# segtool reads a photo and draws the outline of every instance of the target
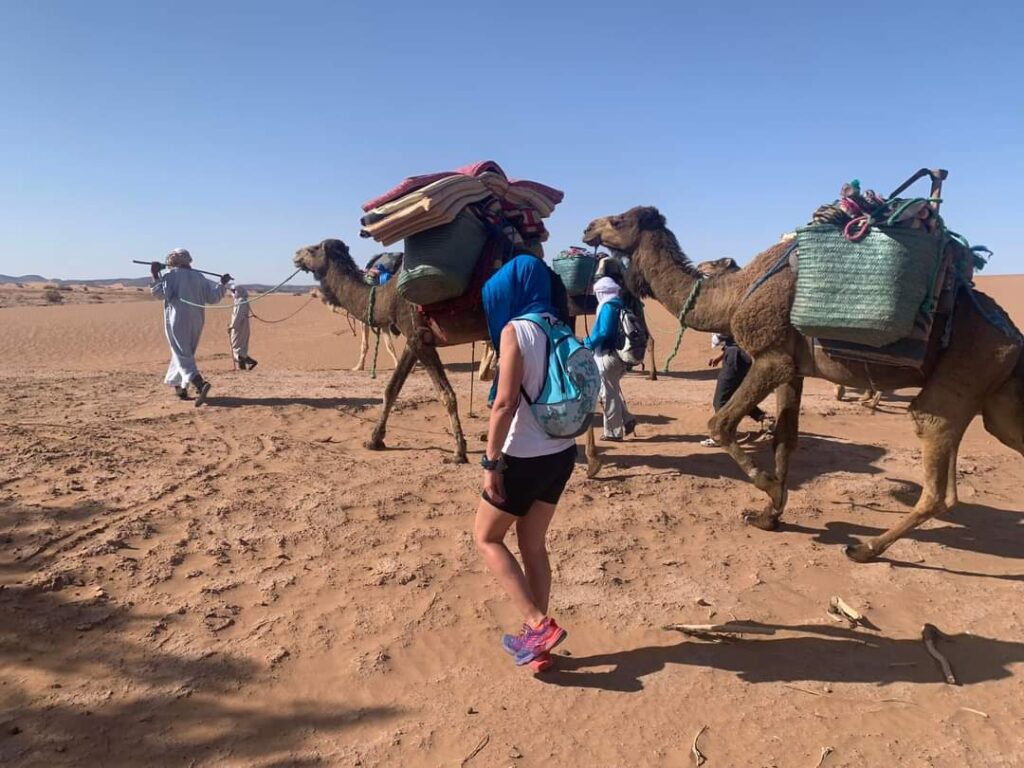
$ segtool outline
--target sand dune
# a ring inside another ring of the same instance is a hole
[[[887,526],[916,499],[920,455],[906,411],[909,393],[898,393],[873,414],[851,402],[837,403],[823,382],[808,382],[786,527],[774,535],[743,527],[740,511],[763,502],[722,452],[700,447],[714,383],[707,335],[688,331],[672,373],[655,383],[631,374],[624,386],[640,422],[637,439],[607,448],[608,466],[596,481],[576,471],[553,527],[554,611],[571,633],[557,671],[539,680],[513,666],[498,645],[499,633],[515,626],[514,612],[480,564],[469,535],[480,469],[443,463],[451,447],[446,418],[423,372],[414,372],[391,422],[386,453],[363,449],[391,361],[381,352],[382,378],[348,372],[359,344],[342,317],[301,296],[273,296],[255,305],[265,319],[295,318],[253,328],[254,373],[232,371],[222,310],[210,310],[199,361],[214,387],[209,405],[199,410],[173,399],[161,382],[167,358],[159,303],[110,289],[110,299],[31,307],[10,299],[0,309],[0,760],[4,765],[457,766],[481,743],[469,766],[689,766],[694,734],[712,766],[815,766],[825,745],[835,748],[825,766],[1007,766],[1024,764],[1021,597],[1024,580],[1024,461],[973,424],[960,455],[961,507],[897,543],[883,562],[858,566],[843,557],[839,544]],[[723,645],[693,640],[659,629],[668,622],[718,622],[736,618],[778,625],[777,634]],[[486,427],[482,383],[474,385],[475,415],[469,415],[469,347],[446,351],[475,462]],[[1024,276],[979,278],[979,285],[1024,324]],[[947,687],[919,638],[926,621],[952,636],[941,643],[963,685]],[[877,629],[852,630],[825,617],[835,593],[865,612]],[[667,355],[676,331],[673,317],[652,311],[659,361]]]

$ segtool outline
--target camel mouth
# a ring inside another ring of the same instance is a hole
[[[587,245],[596,247],[601,245],[601,237],[599,233],[591,234],[588,235],[589,229],[583,233],[582,241]]]

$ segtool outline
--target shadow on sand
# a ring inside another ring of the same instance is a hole
[[[259,397],[255,398],[235,397],[220,397],[212,396],[207,398],[205,405],[211,407],[234,408],[256,406],[283,406],[298,405],[321,409],[354,408],[373,406],[378,406],[382,403],[380,398],[373,398],[353,397],[349,398],[339,397],[312,398],[304,397]]]
[[[943,682],[940,673],[919,638],[894,640],[874,634],[816,625],[764,625],[786,631],[801,632],[804,636],[749,639],[715,644],[689,640],[667,646],[651,646],[585,657],[558,657],[556,669],[537,678],[554,685],[624,692],[638,692],[644,689],[643,678],[661,671],[671,664],[705,667],[732,672],[741,680],[752,684],[807,681],[885,685],[893,683],[929,684]],[[959,682],[966,685],[1011,677],[1011,666],[1024,661],[1024,644],[967,634],[958,634],[942,640],[942,649],[956,671]]]

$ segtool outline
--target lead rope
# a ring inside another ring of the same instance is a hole
[[[375,305],[375,301],[376,285],[370,285],[370,292],[366,324],[375,334],[376,340],[371,370],[371,379],[376,379],[377,365],[381,335],[380,329],[373,324],[373,317]]]
[[[696,301],[702,285],[703,278],[697,278],[683,307],[678,315],[679,327],[673,350],[666,360],[663,371],[666,375],[669,371],[669,366],[678,353],[686,326],[685,321],[685,316],[693,307]]]
[[[274,287],[267,291],[250,298],[236,303],[239,304],[250,304],[256,301],[276,292],[303,270],[297,269],[291,275]],[[176,300],[191,306],[215,310],[222,309],[233,310],[235,304],[226,305],[216,304],[202,304],[191,302],[182,298]]]

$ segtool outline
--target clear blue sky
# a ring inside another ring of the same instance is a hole
[[[189,247],[201,267],[229,270],[241,280],[269,282],[287,275],[297,246],[340,236],[361,260],[380,248],[358,237],[359,204],[411,174],[445,169],[478,159],[495,159],[513,176],[536,179],[566,190],[566,200],[550,220],[549,253],[575,243],[588,220],[642,203],[659,206],[690,256],[747,259],[836,195],[842,182],[855,176],[884,194],[922,165],[950,168],[944,212],[951,227],[997,251],[992,272],[1024,272],[1021,187],[1024,180],[1024,16],[1021,3],[948,2],[827,3],[535,2],[141,2],[0,0],[0,272],[66,278],[134,275],[130,258],[157,259],[175,246]]]

